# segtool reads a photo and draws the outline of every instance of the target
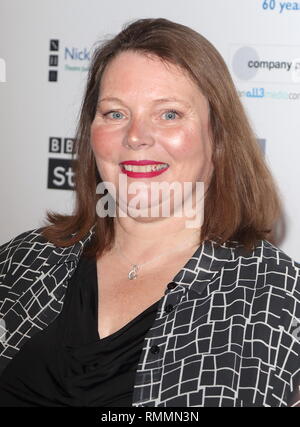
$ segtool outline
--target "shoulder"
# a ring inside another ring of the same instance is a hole
[[[232,249],[231,260],[234,262],[238,261],[242,266],[251,265],[256,265],[258,268],[257,273],[275,273],[277,276],[288,275],[292,277],[299,277],[300,271],[300,263],[293,259],[281,249],[270,242],[266,240],[261,240],[251,252],[246,253],[242,246]]]
[[[284,304],[297,307],[298,316],[300,320],[300,263],[292,258],[282,250],[271,243],[269,241],[263,240],[258,251],[260,255],[259,259],[260,263],[258,270],[258,274],[263,275],[264,280],[264,284],[272,290],[272,294],[284,298]]]
[[[10,292],[10,304],[26,289],[36,284],[43,277],[47,277],[47,286],[57,287],[75,270],[85,245],[89,242],[93,235],[93,227],[83,239],[72,245],[63,247],[57,246],[45,238],[43,234],[44,226],[23,232],[0,246],[0,311],[3,307],[3,303],[7,298],[8,293]]]
[[[58,265],[73,260],[77,262],[78,261],[85,246],[91,240],[94,233],[94,227],[91,228],[84,238],[71,245],[62,247],[56,245],[44,237],[43,233],[44,227],[40,227],[23,232],[0,246],[0,283],[1,285],[1,280],[12,266],[16,266],[16,270],[20,271],[24,268],[30,268],[34,263],[36,269],[38,265],[51,266]]]
[[[252,289],[247,295],[252,308],[252,312],[253,321],[263,323],[270,326],[282,328],[288,333],[292,335],[294,326],[300,324],[300,264],[293,259],[278,247],[266,240],[261,240],[252,252],[247,255],[241,253],[239,249],[233,251],[232,262],[238,264],[238,277],[237,284],[247,290]]]
[[[262,260],[270,265],[275,266],[273,267],[281,269],[285,267],[289,267],[294,269],[299,272],[300,268],[300,263],[293,259],[291,257],[278,247],[266,240],[263,240],[258,247],[260,248]]]
[[[39,227],[41,228],[37,228],[25,231],[17,235],[8,241],[0,245],[0,253],[8,249],[13,250],[17,249],[20,245],[25,244],[30,244],[34,242],[38,242],[45,243],[48,241],[43,237],[42,233],[43,227]]]
[[[29,266],[38,259],[50,265],[59,264],[64,262],[73,260],[78,261],[84,248],[91,240],[95,232],[95,226],[92,226],[87,234],[82,239],[71,245],[62,247],[56,245],[44,237],[43,233],[44,227],[37,228],[23,232],[0,246],[0,277],[5,273],[12,263],[16,264],[20,263],[24,266],[30,267]],[[73,236],[76,234],[74,233],[69,236]]]
[[[10,240],[0,246],[0,308],[13,284],[17,282],[18,277],[22,277],[25,269],[37,259],[45,248],[49,248],[53,249],[55,247],[42,236],[42,227],[26,231],[14,237]],[[15,271],[18,273],[13,277],[11,277],[11,271]]]
[[[272,286],[282,288],[287,292],[299,293],[300,289],[300,263],[295,260],[278,247],[266,240],[262,240],[256,250],[261,266],[260,273],[264,272],[269,278],[272,283]]]
[[[227,285],[231,284],[245,294],[250,305],[260,306],[259,310],[277,312],[280,318],[284,306],[295,307],[299,313],[300,320],[300,264],[278,247],[266,240],[260,240],[252,251],[246,253],[242,244],[229,249],[229,253],[221,275],[225,290],[229,289]]]
[[[13,259],[17,256],[23,255],[29,250],[41,251],[46,247],[50,247],[54,248],[55,246],[44,238],[42,234],[43,227],[28,230],[14,237],[0,246],[0,275],[4,273],[7,269]]]

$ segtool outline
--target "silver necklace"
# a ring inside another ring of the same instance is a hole
[[[138,263],[132,263],[126,256],[126,255],[121,252],[120,247],[118,242],[116,242],[116,247],[118,250],[121,256],[129,262],[131,266],[131,268],[128,273],[128,279],[131,280],[136,279],[141,266],[144,266],[166,255],[166,253],[160,255],[144,263],[136,264]],[[191,244],[187,245],[182,247],[181,245],[180,249],[176,249],[178,250],[169,251],[168,254],[180,251],[186,248],[191,246]]]

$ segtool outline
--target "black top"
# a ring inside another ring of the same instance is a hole
[[[69,283],[62,311],[51,324],[28,340],[3,372],[0,378],[0,406],[89,406],[93,407],[120,406],[131,406],[135,374],[141,352],[145,334],[152,325],[157,311],[159,301],[156,302],[118,331],[100,340],[98,330],[98,294],[96,261],[82,257],[74,274]]]

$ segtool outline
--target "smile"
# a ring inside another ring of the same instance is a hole
[[[122,166],[126,171],[139,172],[147,172],[158,171],[164,169],[165,169],[169,166],[166,164],[158,164],[156,165],[122,165]]]
[[[136,165],[122,164],[120,165],[121,169],[121,172],[132,178],[150,178],[156,176],[157,176],[163,173],[169,168],[169,164],[163,164],[141,165]]]

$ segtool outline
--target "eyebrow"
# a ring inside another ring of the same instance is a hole
[[[181,103],[184,105],[189,106],[191,105],[187,102],[181,99],[174,97],[170,97],[166,98],[161,98],[153,100],[153,103],[157,104],[167,102],[176,102]],[[108,101],[114,101],[118,102],[123,103],[122,100],[116,97],[106,97],[101,99],[100,99],[98,103],[99,105],[101,102]]]

